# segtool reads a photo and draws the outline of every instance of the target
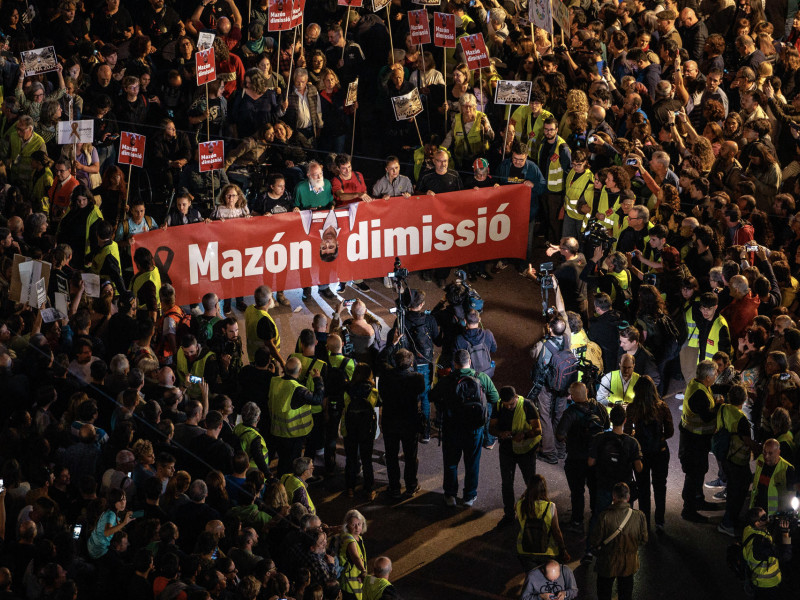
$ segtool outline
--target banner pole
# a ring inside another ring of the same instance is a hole
[[[446,91],[447,87],[447,55],[446,57],[447,48],[443,46],[443,76],[445,83],[445,91]],[[447,100],[447,96],[446,92],[445,93],[445,101],[444,120],[445,138],[448,131],[448,114],[449,104]]]
[[[288,99],[289,89],[291,85],[294,54],[295,52],[296,41],[297,27],[295,27],[294,30],[293,40],[290,59],[289,79],[286,83],[286,99]]]
[[[387,19],[387,26],[389,34],[390,40],[390,46],[389,65],[393,64],[394,61],[393,48],[392,30],[391,23],[390,4],[386,5]]]
[[[208,83],[206,83],[205,86],[206,108],[207,116],[206,120],[207,124],[207,141],[210,141],[210,105],[209,100]]]
[[[353,119],[353,128],[351,142],[351,150],[350,155],[352,158],[354,151],[355,132],[356,130],[356,120],[357,108],[358,107],[354,108]]]
[[[345,56],[347,36],[347,32],[349,24],[349,17],[351,8],[349,4],[348,6],[346,18],[346,22],[344,30],[344,44],[342,48],[342,54],[341,59],[343,62]]]
[[[424,147],[424,145],[419,128],[417,123],[416,116],[416,114],[413,118],[418,135],[421,147]]]
[[[277,50],[275,56],[276,64],[272,66],[272,72],[278,71],[277,72],[280,76],[280,68],[281,46],[281,36],[282,32],[280,29],[278,32],[278,41]]]
[[[212,205],[216,205],[215,198],[214,199],[215,193],[215,186],[214,169],[212,168],[210,172],[211,176],[211,199]]]
[[[130,190],[132,170],[132,165],[133,164],[129,163],[126,197],[121,199],[120,205],[118,209],[117,217],[114,228],[114,235],[116,235],[116,231],[119,225],[121,217],[124,219],[125,207],[128,202],[130,194]]]
[[[506,147],[508,134],[510,122],[510,118],[508,119],[507,120],[507,124],[504,137],[503,140],[503,148],[502,161],[505,161]]]
[[[300,29],[301,35],[301,45],[300,56],[304,58],[304,11],[301,17]]]

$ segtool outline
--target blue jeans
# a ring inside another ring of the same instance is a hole
[[[463,499],[467,501],[477,496],[477,491],[483,435],[483,428],[471,431],[464,431],[452,423],[445,423],[443,430],[443,488],[446,496],[456,497],[458,492],[458,466],[463,454],[465,474],[464,481]]]
[[[422,362],[416,364],[416,371],[424,376],[424,387],[425,391],[420,395],[421,408],[424,419],[424,427],[423,438],[430,438],[430,407],[429,392],[431,381],[431,365],[426,362]]]

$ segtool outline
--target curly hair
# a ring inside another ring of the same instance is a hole
[[[583,112],[588,112],[589,108],[589,103],[586,94],[582,90],[573,88],[568,91],[566,95],[566,103],[568,111]]]

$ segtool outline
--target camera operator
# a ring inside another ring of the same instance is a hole
[[[568,395],[564,394],[559,395],[544,382],[535,399],[539,411],[542,430],[542,440],[538,459],[551,464],[557,464],[559,457],[566,457],[566,452],[564,441],[556,440],[554,432],[566,408]],[[556,352],[570,348],[570,335],[567,329],[567,322],[562,316],[555,316],[548,322],[546,336],[533,349],[532,354],[536,359],[536,380],[535,387],[544,380],[544,375],[550,368],[550,364]]]
[[[606,256],[604,247],[596,246],[593,252],[592,258],[588,260],[580,275],[580,279],[590,284],[600,292],[608,294],[612,301],[613,308],[624,318],[630,318],[632,293],[631,286],[631,275],[627,268],[628,264],[626,256],[620,252],[612,252]]]
[[[385,351],[392,357],[399,348],[406,348],[414,354],[416,371],[424,376],[425,380],[424,391],[420,396],[423,424],[420,442],[426,444],[430,441],[430,409],[429,392],[433,378],[434,354],[434,345],[441,345],[441,333],[436,320],[430,311],[424,311],[425,299],[425,291],[411,289],[403,293],[406,309],[404,331],[398,331],[399,321],[396,321],[386,340],[391,340]]]
[[[780,456],[780,444],[776,439],[772,438],[764,442],[762,453],[756,461],[756,465],[751,493],[750,508],[759,507],[766,507],[766,512],[770,517],[779,512],[791,509],[790,500],[795,496],[796,488],[800,488],[797,479],[795,469],[792,465]]]
[[[781,568],[780,563],[786,563],[792,559],[792,548],[789,532],[789,521],[785,519],[778,520],[778,527],[781,539],[779,544],[775,544],[772,536],[769,532],[769,517],[762,507],[757,506],[750,509],[747,513],[747,525],[743,531],[742,552],[747,563],[754,599],[761,599],[780,598]]]
[[[564,260],[555,268],[553,276],[557,281],[564,305],[565,310],[578,313],[587,322],[587,287],[585,281],[581,280],[580,275],[585,265],[585,260],[580,251],[580,247],[576,238],[570,237],[561,238],[559,246],[551,244],[546,250],[546,254],[551,257],[559,253]],[[528,276],[536,278],[536,270],[529,266]]]
[[[220,385],[215,391],[235,398],[238,391],[238,378],[243,366],[242,359],[243,346],[239,333],[238,323],[234,317],[227,317],[214,326],[214,334],[209,344],[210,348],[218,357]]]
[[[603,372],[610,372],[617,363],[619,344],[619,333],[623,320],[619,312],[615,310],[610,296],[605,293],[596,294],[593,299],[595,318],[590,321],[588,332],[589,339],[598,344],[602,350],[603,360]]]

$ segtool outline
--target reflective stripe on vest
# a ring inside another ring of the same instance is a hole
[[[776,556],[771,556],[765,561],[760,561],[754,558],[753,545],[756,536],[764,537],[771,545],[773,540],[770,534],[756,529],[749,525],[745,527],[743,534],[743,541],[750,538],[750,541],[745,544],[743,548],[743,555],[751,571],[751,581],[754,586],[760,588],[772,588],[778,586],[781,582],[781,574],[778,560]]]
[[[790,465],[785,459],[780,458],[774,470],[769,482],[767,489],[767,506],[763,507],[768,515],[772,515],[779,511],[790,508],[789,498],[794,496],[793,491],[788,488],[786,478],[788,469]],[[764,463],[764,458],[762,454],[757,459],[751,494],[750,508],[754,508],[758,492],[758,485]]]
[[[698,328],[693,316],[693,305],[690,305],[685,314],[685,318],[688,334],[687,345],[688,347],[699,348]]]
[[[608,398],[608,404],[607,409],[609,414],[614,405],[620,404],[627,405],[633,401],[634,397],[634,387],[639,378],[638,374],[634,372],[626,388],[624,386],[620,371],[616,370],[611,373],[610,384],[610,392]],[[627,408],[627,406],[622,407]]]
[[[705,360],[713,360],[713,357],[719,350],[720,333],[723,328],[728,328],[727,322],[723,316],[719,315],[716,318],[713,323],[708,337],[706,343],[704,357],[698,356],[698,361]]]
[[[726,459],[735,464],[741,466],[748,465],[750,458],[750,450],[744,443],[738,433],[738,426],[741,419],[746,417],[742,411],[736,406],[729,404],[722,404],[719,409],[717,416],[717,423],[716,427],[718,432],[724,430],[730,432],[730,444]]]
[[[576,178],[576,174],[574,170],[569,171],[566,179],[565,200],[564,206],[566,215],[576,220],[584,220],[584,214],[580,213],[577,207],[579,200],[585,196],[587,191],[592,187],[593,179],[593,173],[587,169]],[[587,201],[591,206],[591,201]]]
[[[561,137],[557,137],[555,147],[552,154],[548,160],[547,185],[548,191],[558,193],[564,191],[564,174],[560,160],[560,148],[566,143]],[[537,156],[540,163],[541,159],[541,153],[542,147],[540,147]]]
[[[291,402],[295,389],[303,387],[299,382],[293,379],[285,379],[281,377],[273,377],[270,383],[269,396],[269,408],[271,420],[270,429],[272,435],[287,438],[303,437],[309,434],[313,426],[313,422],[310,405],[304,405],[297,409],[291,409]]]
[[[533,430],[526,416],[524,406],[524,398],[521,396],[517,396],[517,400],[512,421],[512,427],[511,432],[513,436],[519,433],[526,433]],[[512,449],[515,454],[525,454],[533,449],[541,442],[542,436],[540,434],[532,438],[526,438],[521,442],[512,441]]]
[[[250,457],[250,450],[253,440],[259,440],[263,455],[264,461],[269,465],[269,459],[268,450],[264,438],[258,431],[251,427],[247,426],[240,422],[234,429],[234,434],[239,440],[242,451]],[[250,461],[250,468],[259,469],[256,462],[251,456]]]
[[[600,198],[597,209],[597,213],[603,213],[604,217],[601,221],[606,228],[613,230],[614,226],[614,213],[619,207],[619,197],[618,195],[613,205],[609,206],[609,197],[607,189],[604,185],[600,194]]]
[[[292,353],[289,358],[296,357],[301,363],[301,375],[298,381],[310,391],[313,393],[315,389],[314,382],[311,373],[315,368],[321,372],[325,363],[322,361],[313,357],[307,357],[300,353]],[[317,414],[322,412],[322,405],[312,405],[311,410],[312,414]]]
[[[186,385],[186,393],[191,399],[196,400],[202,398],[202,392],[200,384],[187,383],[187,375],[193,375],[199,377],[204,378],[204,373],[206,361],[210,358],[215,356],[213,352],[207,351],[196,359],[189,368],[183,348],[179,346],[176,356],[176,367],[177,373],[176,378],[179,385]],[[204,350],[200,348],[201,353]]]
[[[457,113],[453,126],[453,137],[454,149],[453,153],[457,161],[461,163],[464,159],[468,159],[481,153],[489,150],[489,142],[482,133],[481,126],[482,120],[487,118],[484,113],[478,111],[470,131],[465,134],[462,115]]]
[[[388,580],[368,575],[365,579],[363,586],[362,596],[362,600],[382,600],[385,589],[392,585]]]
[[[286,490],[290,503],[294,502],[293,498],[296,491],[302,487],[305,491],[306,497],[308,504],[311,513],[315,514],[315,506],[312,500],[307,487],[303,481],[292,473],[282,475],[281,480]]]
[[[689,400],[696,391],[702,391],[707,397],[709,405],[709,410],[713,410],[715,405],[713,397],[709,389],[696,379],[692,379],[687,386],[684,395],[681,422],[686,431],[699,435],[709,435],[714,433],[716,429],[716,420],[712,420],[708,422],[703,421],[700,416],[692,412],[689,406]]]
[[[161,306],[159,295],[158,293],[161,287],[161,280],[158,268],[154,267],[151,271],[141,271],[135,276],[131,286],[131,291],[135,298],[136,297],[141,287],[148,281],[152,281],[155,287],[156,293],[156,307],[151,309],[145,304],[140,304],[139,309],[150,312],[151,311],[159,311]]]
[[[255,362],[255,353],[258,348],[264,347],[264,342],[258,337],[257,332],[258,322],[263,318],[268,318],[272,323],[275,328],[276,333],[275,344],[278,351],[280,351],[281,340],[279,332],[274,320],[267,310],[258,308],[253,305],[249,305],[245,311],[245,326],[247,342],[247,351],[250,364]]]

